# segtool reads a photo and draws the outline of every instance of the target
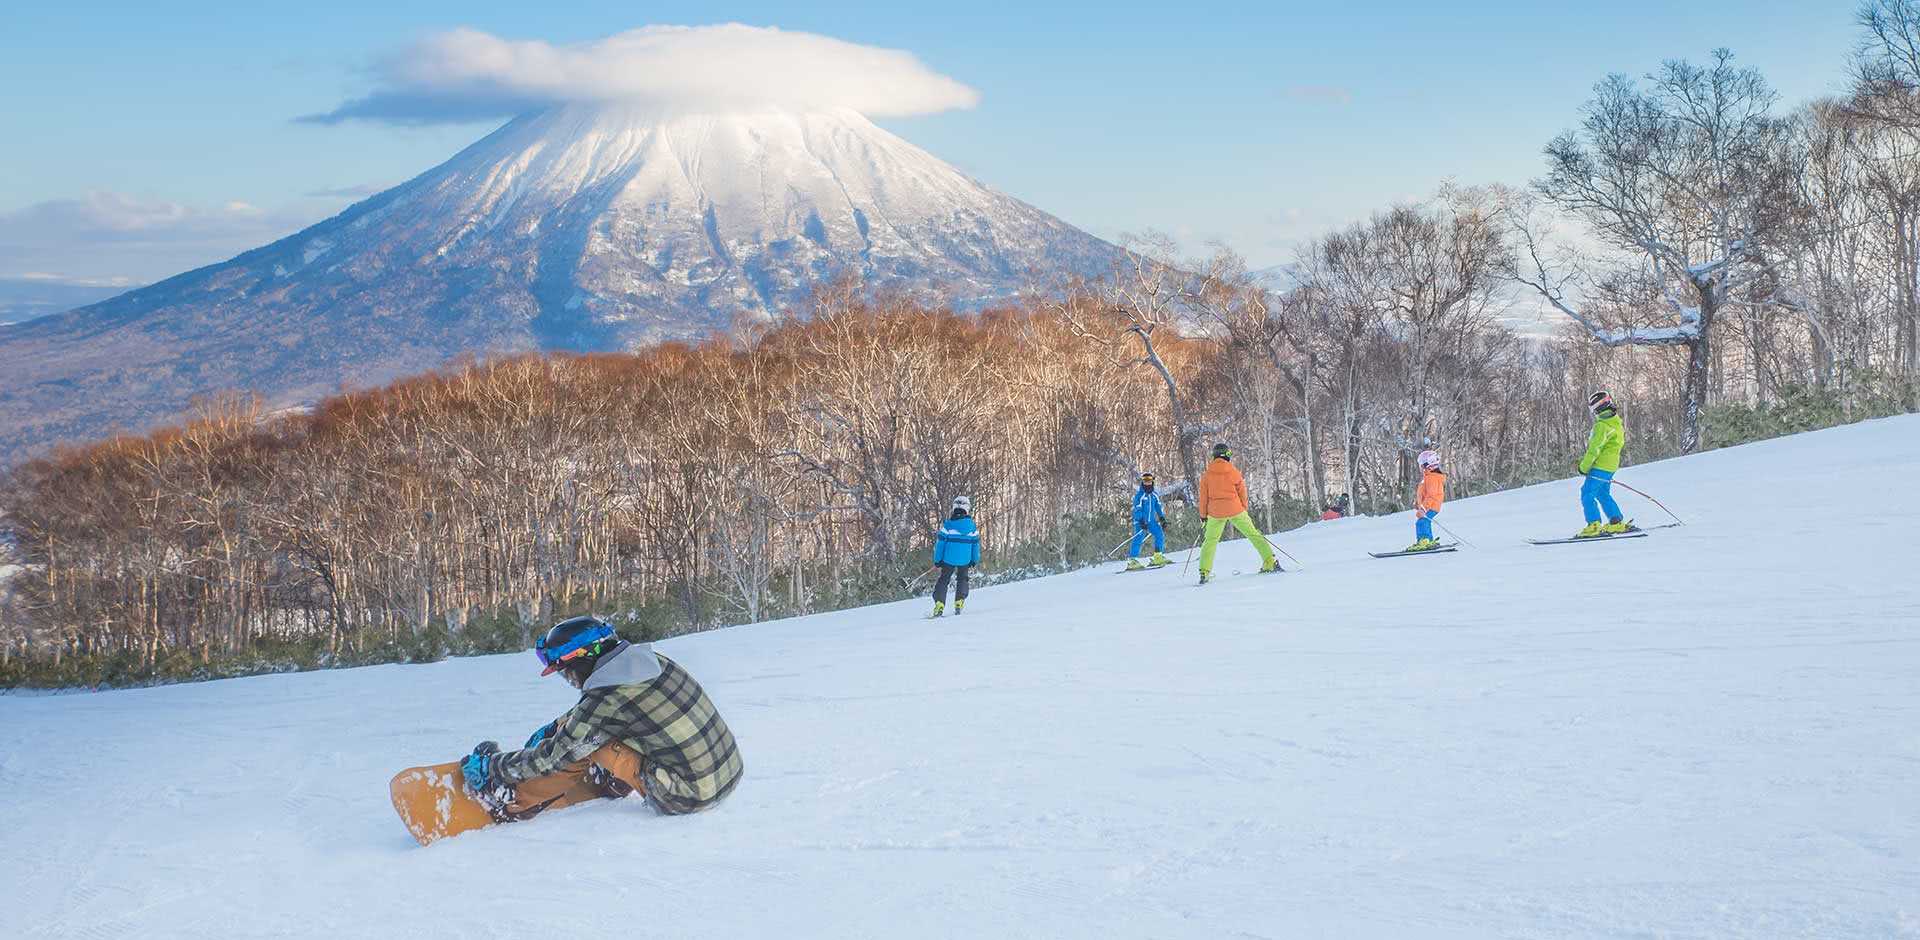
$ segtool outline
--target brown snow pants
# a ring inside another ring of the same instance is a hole
[[[550,808],[556,809],[600,798],[621,797],[634,792],[644,793],[644,775],[640,755],[621,742],[612,742],[599,748],[585,759],[566,766],[558,772],[524,781],[515,787],[515,800],[507,808],[513,819],[524,820]]]

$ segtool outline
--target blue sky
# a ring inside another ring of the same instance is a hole
[[[277,3],[200,3],[188,14],[151,3],[13,4],[0,20],[0,278],[38,272],[71,278],[149,280],[233,254],[339,210],[369,188],[398,182],[442,161],[490,126],[303,125],[292,118],[329,110],[372,89],[374,60],[434,32],[465,25],[506,38],[580,43],[649,24],[749,23],[817,33],[856,43],[900,49],[981,93],[976,108],[879,122],[990,184],[1106,238],[1155,227],[1192,246],[1221,239],[1261,265],[1283,262],[1301,240],[1432,190],[1442,181],[1523,183],[1540,170],[1540,146],[1573,123],[1593,84],[1613,70],[1641,74],[1668,57],[1702,58],[1722,44],[1765,72],[1789,104],[1840,90],[1855,33],[1850,0],[1696,0],[1684,5],[1638,0],[1560,6],[1535,2],[1095,3],[911,6],[894,3],[632,3],[502,4],[341,0],[295,12]]]

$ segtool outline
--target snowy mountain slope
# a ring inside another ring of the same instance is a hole
[[[846,273],[874,285],[979,308],[1060,273],[1104,273],[1118,249],[989,187],[852,112],[665,115],[612,106],[571,105],[518,118],[427,173],[279,242],[77,311],[8,328],[0,337],[0,462],[60,439],[86,439],[114,424],[137,430],[178,415],[192,396],[235,387],[262,392],[273,405],[310,401],[346,385],[365,386],[439,366],[461,353],[620,349],[723,331],[737,315],[763,315],[804,305],[815,286]]]
[[[1630,542],[1532,548],[1520,540],[1578,526],[1574,481],[1450,503],[1441,519],[1478,546],[1449,556],[1374,561],[1361,553],[1410,540],[1408,516],[1316,524],[1280,540],[1308,569],[1193,588],[1174,570],[1115,579],[1105,569],[977,591],[964,618],[926,623],[921,600],[685,637],[662,645],[704,681],[740,738],[748,778],[721,808],[695,817],[656,818],[638,801],[586,807],[417,849],[392,816],[384,784],[398,767],[454,757],[480,738],[517,739],[567,706],[573,696],[527,654],[97,694],[0,698],[0,936],[367,936],[1226,937],[1893,937],[1920,934],[1920,686],[1920,592],[1911,545],[1920,510],[1901,496],[1920,472],[1920,418],[1903,417],[1635,468],[1620,475],[1681,511],[1691,525]],[[1244,542],[1223,548],[1221,571],[1253,566]]]

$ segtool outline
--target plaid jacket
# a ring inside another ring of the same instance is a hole
[[[633,647],[626,654],[657,656],[661,671],[657,678],[638,684],[588,686],[575,707],[559,720],[556,730],[533,747],[498,755],[491,764],[494,781],[509,785],[559,772],[588,758],[603,745],[618,740],[642,756],[646,796],[662,813],[679,814],[701,810],[723,799],[736,785],[744,768],[733,736],[700,685],[677,663],[644,647]]]

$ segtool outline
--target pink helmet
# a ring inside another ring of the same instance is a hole
[[[1437,452],[1433,450],[1423,450],[1418,457],[1418,465],[1423,469],[1432,469],[1440,466],[1441,460]]]

